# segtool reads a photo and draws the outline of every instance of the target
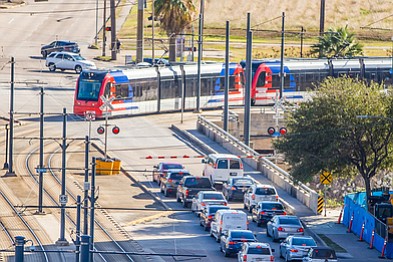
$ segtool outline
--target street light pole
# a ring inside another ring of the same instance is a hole
[[[5,152],[5,160],[4,164],[3,169],[8,169],[8,129],[9,131],[8,126],[8,124],[5,125],[6,136],[5,141],[6,145]]]

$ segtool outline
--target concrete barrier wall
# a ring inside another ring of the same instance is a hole
[[[243,161],[255,169],[259,171],[275,184],[297,199],[312,210],[317,215],[317,206],[318,196],[317,192],[300,183],[295,184],[289,174],[270,161],[262,157],[254,150],[243,143],[235,137],[229,134],[213,123],[202,116],[198,116],[197,127],[198,131],[204,134],[213,140],[220,144],[234,155],[246,155],[252,158],[244,158]]]

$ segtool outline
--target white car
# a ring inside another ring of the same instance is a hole
[[[223,192],[207,191],[200,191],[192,200],[191,210],[197,214],[198,215],[200,211],[201,211],[208,205],[222,205],[227,206],[228,202],[227,201],[222,193]]]
[[[241,251],[238,254],[238,262],[247,262],[268,261],[275,261],[273,252],[276,251],[270,247],[269,243],[250,242],[245,242],[242,247]]]
[[[244,197],[244,209],[248,209],[251,213],[253,208],[255,208],[256,204],[262,201],[279,201],[279,197],[277,191],[274,186],[270,185],[262,184],[254,184],[245,192]]]
[[[46,65],[49,69],[49,71],[55,71],[56,69],[60,69],[61,71],[68,70],[75,70],[76,73],[79,74],[85,69],[96,69],[96,66],[94,62],[87,60],[78,54],[77,54],[70,52],[52,52],[46,59]]]

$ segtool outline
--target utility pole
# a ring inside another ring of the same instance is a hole
[[[325,0],[321,0],[320,13],[320,36],[322,36],[324,32],[324,28],[325,12]]]
[[[9,176],[15,176],[15,174],[13,170],[13,144],[14,124],[14,72],[15,62],[14,57],[11,57],[11,76],[10,97],[10,110],[9,115],[10,113],[9,124],[10,127],[9,132],[9,153],[8,155],[9,159],[8,172],[4,175]]]
[[[83,234],[86,235],[88,234],[88,191],[90,186],[89,181],[89,151],[90,137],[86,135],[85,142],[85,165],[84,184],[84,196],[83,203],[84,217],[84,221]]]
[[[302,25],[301,30],[301,39],[300,54],[301,59],[303,56],[303,47],[304,33],[304,28]]]
[[[95,194],[95,185],[96,165],[96,157],[92,157],[92,167],[91,184],[90,203],[91,207],[90,214],[90,250],[94,250],[94,232],[95,214],[95,199],[96,201]],[[90,261],[93,262],[93,252],[90,252]]]
[[[138,6],[137,25],[137,53],[136,62],[138,63],[143,61],[143,41],[144,43],[143,34],[144,25],[143,22],[143,8],[144,0],[138,0]]]
[[[250,13],[247,13],[247,30],[246,34],[247,34],[246,57],[246,85],[245,90],[244,113],[244,134],[243,136],[245,145],[249,146],[250,142],[250,122],[251,116],[250,118],[251,110],[251,93],[252,71],[252,34],[253,36],[251,29],[251,17]]]
[[[37,214],[42,214],[44,213],[42,209],[43,201],[43,177],[44,169],[43,156],[44,152],[43,143],[44,136],[43,132],[44,120],[44,91],[43,87],[41,87],[40,94],[40,98],[41,102],[40,103],[40,125],[39,146],[40,150],[39,157],[39,167],[38,171],[39,175],[39,190],[38,209]]]
[[[155,35],[154,28],[155,30],[154,26],[155,22],[154,8],[155,0],[152,0],[152,63],[155,64],[155,40],[154,33]]]
[[[281,50],[280,69],[280,97],[278,98],[282,99],[283,95],[284,85],[284,64],[283,66],[284,60],[284,53],[285,31],[285,12],[282,12],[282,24],[281,43]]]
[[[197,72],[197,93],[196,108],[196,112],[201,112],[200,106],[201,88],[202,84],[201,83],[201,62],[203,54],[202,52],[203,46],[203,20],[204,14],[203,16],[204,10],[204,0],[201,0],[200,4],[199,23],[198,43],[198,60],[197,67],[198,65]]]
[[[230,24],[228,20],[226,22],[226,40],[225,59],[225,84],[224,103],[224,110],[223,123],[223,127],[224,131],[228,132],[228,128],[229,108],[229,39],[230,35],[229,24]]]
[[[115,0],[110,0],[110,9],[111,27],[111,58],[112,60],[116,60],[117,58],[117,47],[116,28],[116,19],[115,4]]]
[[[105,51],[106,47],[106,0],[104,0],[103,15],[103,39],[102,52],[102,56],[105,56],[106,54],[106,49]]]

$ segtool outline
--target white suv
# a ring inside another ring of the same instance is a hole
[[[244,209],[248,209],[251,213],[252,209],[256,206],[256,204],[262,201],[279,201],[279,197],[277,193],[277,191],[274,186],[270,185],[262,184],[254,184],[247,190],[244,196]]]
[[[238,262],[260,261],[274,261],[274,257],[273,253],[275,250],[271,248],[269,244],[267,243],[249,242],[245,242],[242,247],[241,251],[238,254]]]
[[[46,59],[46,65],[49,69],[49,71],[54,71],[57,69],[59,69],[63,71],[66,70],[75,70],[76,74],[80,74],[82,70],[87,69],[96,69],[96,66],[94,62],[90,61],[87,60],[78,54],[73,53],[69,52],[52,52]]]

